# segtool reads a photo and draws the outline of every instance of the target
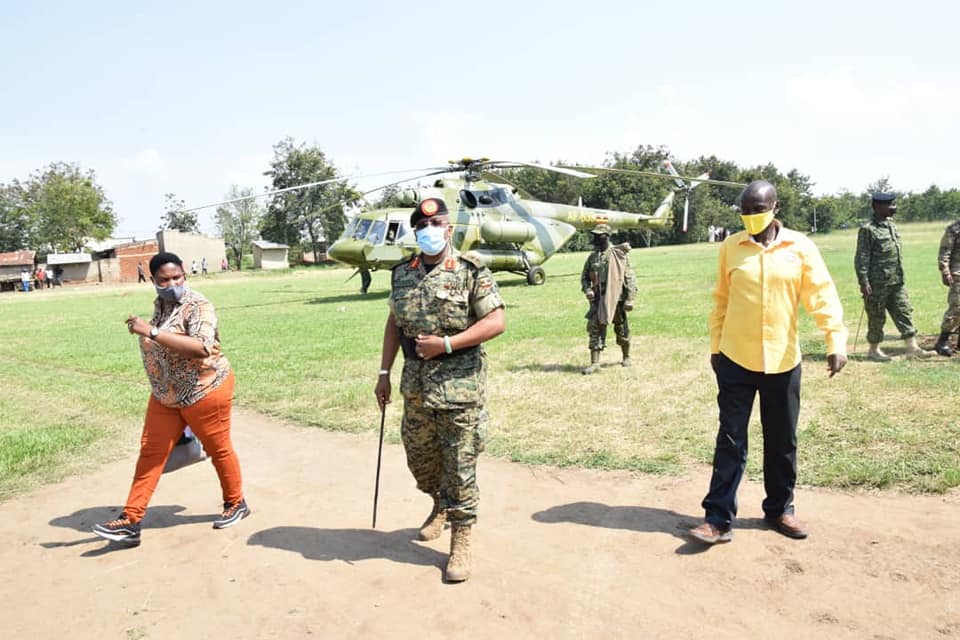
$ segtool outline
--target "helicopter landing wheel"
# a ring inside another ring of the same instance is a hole
[[[544,284],[546,277],[544,269],[539,266],[532,266],[527,272],[526,276],[528,284],[535,286]]]

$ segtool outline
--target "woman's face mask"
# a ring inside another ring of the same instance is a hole
[[[186,286],[185,284],[181,284],[177,285],[171,285],[165,288],[155,285],[155,289],[159,297],[165,301],[178,302],[183,296],[185,292]]]

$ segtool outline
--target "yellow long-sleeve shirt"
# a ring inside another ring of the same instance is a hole
[[[708,321],[711,340],[711,353],[722,353],[745,369],[767,373],[782,373],[795,367],[801,359],[797,327],[798,307],[801,302],[825,336],[828,354],[846,354],[847,331],[843,323],[842,306],[833,281],[816,245],[804,235],[781,226],[776,239],[766,247],[756,242],[744,230],[729,237],[720,245],[718,279],[714,294],[714,305]]]

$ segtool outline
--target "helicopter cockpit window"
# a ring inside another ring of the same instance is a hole
[[[349,238],[353,237],[357,224],[357,219],[351,219],[348,223],[341,235],[342,238]]]
[[[377,220],[373,222],[372,230],[369,233],[367,240],[375,245],[381,244],[383,242],[386,229],[386,223],[382,220]]]
[[[357,239],[361,239],[365,237],[373,221],[366,219],[360,220],[353,235],[353,237]]]

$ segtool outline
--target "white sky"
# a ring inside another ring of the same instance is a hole
[[[155,9],[128,2],[29,2],[17,0],[0,4],[0,182],[23,178],[53,161],[70,161],[95,171],[121,219],[117,235],[149,236],[158,228],[165,193],[172,192],[193,206],[222,199],[231,184],[261,189],[274,144],[286,136],[320,146],[345,174],[439,165],[464,156],[599,164],[610,151],[629,152],[641,144],[667,145],[680,161],[712,154],[744,166],[773,162],[784,172],[794,167],[814,180],[816,192],[860,191],[883,175],[899,190],[960,187],[955,154],[960,146],[960,4],[946,1],[669,2],[644,1],[544,2],[492,0],[482,3],[354,0],[350,2],[168,2]]]

